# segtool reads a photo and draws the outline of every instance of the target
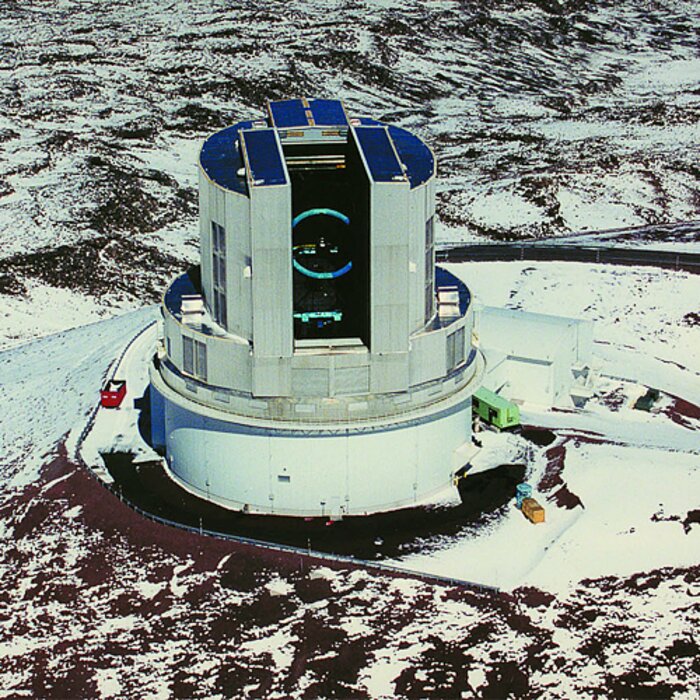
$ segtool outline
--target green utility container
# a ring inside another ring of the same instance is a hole
[[[473,414],[478,416],[484,421],[500,429],[504,429],[513,428],[520,425],[520,415],[518,406],[488,389],[481,387],[473,396],[472,402]]]

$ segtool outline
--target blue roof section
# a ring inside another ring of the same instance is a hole
[[[245,179],[236,175],[244,164],[238,144],[239,130],[248,129],[253,125],[253,121],[244,121],[212,134],[203,144],[200,155],[200,162],[206,174],[212,181],[226,189],[246,194],[247,190]]]
[[[307,108],[304,104],[301,99],[289,99],[291,100],[274,101],[268,102],[270,115],[274,126],[278,128],[301,127],[309,126],[309,120],[306,112]]]
[[[361,126],[355,128],[358,142],[366,160],[372,177],[375,182],[394,182],[399,179],[404,180],[404,173],[391,142],[386,127],[371,127]]]
[[[349,123],[342,104],[339,100],[325,99],[289,99],[291,100],[272,101],[268,102],[268,109],[273,126],[277,128],[302,128],[312,126],[345,126]]]
[[[397,126],[389,125],[388,130],[400,159],[407,169],[407,173],[411,187],[414,188],[426,182],[434,175],[434,158],[432,153],[422,140],[410,132]],[[376,120],[369,118],[360,118],[361,125],[374,126],[384,125]]]
[[[448,271],[440,266],[435,266],[435,291],[441,288],[448,287],[456,287],[458,292],[460,315],[456,317],[441,318],[437,313],[433,318],[430,329],[433,330],[449,326],[464,316],[471,300],[471,294],[464,282]],[[470,354],[467,364],[471,362],[472,359]]]
[[[185,295],[198,295],[202,294],[201,285],[196,278],[200,275],[198,267],[179,276],[173,281],[167,289],[164,296],[165,307],[177,318],[180,319],[182,310],[182,297]]]
[[[254,186],[263,186],[282,185],[287,183],[287,179],[282,154],[277,140],[276,131],[270,127],[266,129],[254,129],[241,132],[241,139],[244,147],[249,169],[250,180]]]
[[[313,99],[309,103],[315,124],[321,126],[347,126],[348,122],[342,103],[338,100],[322,99]]]
[[[457,287],[459,295],[459,301],[460,315],[464,317],[471,299],[471,295],[469,290],[463,281],[442,267],[436,265],[435,270],[435,285],[436,289],[443,287]]]
[[[244,194],[248,193],[246,179],[237,174],[244,166],[242,151],[239,145],[241,130],[251,130],[255,122],[251,120],[238,123],[213,134],[203,144],[200,156],[200,162],[204,171],[211,180],[223,188]],[[385,124],[370,118],[360,118],[360,127],[385,127],[398,156],[399,160],[406,168],[406,173],[412,189],[426,182],[434,175],[434,159],[430,150],[417,136],[402,128]],[[308,111],[317,126],[323,127],[346,126],[348,122],[342,103],[337,100],[308,100]],[[294,124],[298,128],[309,127],[310,123],[304,101],[299,99],[269,102],[270,115],[275,114],[275,126],[279,128],[290,128],[288,121],[305,119],[302,123]],[[389,173],[398,174],[395,156],[389,155],[384,164]],[[381,170],[379,163],[384,160],[381,153],[386,151],[387,144],[379,137],[378,151],[375,165]],[[374,145],[362,146],[364,153],[374,152]],[[282,127],[277,118],[279,112],[280,119],[286,119],[287,126]],[[270,134],[274,129],[256,129]],[[276,144],[271,154],[279,154]],[[279,167],[276,167],[276,177],[280,178]],[[267,175],[261,178],[254,175],[254,179],[267,179]],[[371,159],[374,164],[375,158],[372,154]],[[285,183],[285,179],[276,184]]]

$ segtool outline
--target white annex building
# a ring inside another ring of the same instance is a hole
[[[168,472],[184,489],[225,507],[252,513],[331,517],[391,510],[416,504],[448,486],[471,441],[471,396],[481,383],[485,361],[473,344],[473,303],[466,285],[434,263],[435,159],[427,146],[409,131],[368,119],[350,119],[340,101],[295,99],[269,103],[265,119],[242,122],[213,134],[202,146],[199,163],[201,265],[176,278],[163,297],[163,342],[150,367],[153,445],[165,452]]]
[[[476,325],[481,347],[486,360],[486,371],[483,381],[485,387],[513,401],[530,403],[548,407],[571,407],[591,397],[590,383],[592,370],[590,366],[593,349],[593,321],[527,312],[496,307],[476,307]]]

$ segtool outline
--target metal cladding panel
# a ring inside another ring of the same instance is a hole
[[[436,186],[435,179],[431,179],[426,185],[424,191],[426,206],[426,219],[436,214]]]
[[[250,392],[252,387],[252,362],[249,346],[226,339],[207,338],[208,364],[208,383],[217,387],[222,387],[244,392]]]
[[[416,187],[430,180],[435,175],[435,159],[427,145],[419,138],[410,132],[397,126],[391,125],[387,127],[400,160],[406,167],[406,172],[412,188]],[[383,126],[381,122],[370,118],[360,118],[361,125],[372,126]]]
[[[238,172],[243,166],[243,160],[239,145],[239,132],[243,129],[251,129],[253,121],[244,121],[214,133],[204,142],[200,154],[200,166],[209,179],[223,188],[242,193],[246,193],[246,183],[244,178],[239,177]]]
[[[293,350],[293,332],[291,242],[291,186],[267,188],[256,188],[251,191],[251,242],[253,343],[254,355],[258,357],[290,357]]]
[[[330,392],[329,378],[330,374],[327,369],[295,369],[292,373],[292,392],[294,396],[303,396],[307,397],[316,396],[329,396]]]
[[[344,126],[349,123],[342,104],[339,100],[319,99],[310,100],[309,103],[315,124],[321,126]]]
[[[370,332],[372,353],[407,352],[409,333],[409,250],[408,183],[382,184],[374,183],[371,188],[370,217],[371,221],[370,280]]]
[[[426,238],[425,234],[426,224],[425,193],[426,185],[410,190],[409,197],[408,221],[409,233],[409,306],[410,327],[413,332],[423,327],[425,320],[425,262]]]
[[[199,187],[200,257],[202,287],[204,296],[209,306],[213,297],[213,290],[211,250],[211,218],[216,206],[216,188],[200,170]]]
[[[291,254],[286,256],[278,251],[267,249],[254,251],[253,260],[253,349],[255,357],[282,357],[291,356],[293,347],[292,330],[293,326],[291,284],[291,277],[282,268],[281,261],[284,260],[290,269],[289,261]]]
[[[442,329],[432,332],[418,335],[412,338],[410,357],[410,384],[413,386],[445,376],[447,372],[446,357],[446,329]]]
[[[249,184],[254,187],[262,187],[288,184],[288,179],[284,159],[275,129],[254,129],[241,132],[241,141],[248,167]]]
[[[226,204],[226,215],[224,224],[226,233],[226,297],[228,329],[246,339],[252,339],[252,282],[250,273],[251,255],[250,224],[250,200],[237,194],[226,192],[225,196]]]
[[[334,376],[334,394],[339,396],[346,395],[356,395],[369,393],[369,366],[361,367],[336,368]]]
[[[378,268],[371,303],[371,348],[372,352],[399,352],[408,350],[409,324],[408,291],[408,254],[405,246],[377,246],[372,253],[372,264]]]
[[[395,392],[406,391],[409,386],[409,370],[407,353],[388,353],[390,354],[373,355],[370,367],[370,392],[375,393]]]
[[[408,340],[407,331],[408,323],[407,304],[372,304],[372,323],[379,331],[372,336],[372,353],[400,352],[407,353],[408,349]]]
[[[278,128],[297,127],[302,127],[310,125],[307,113],[307,107],[301,99],[284,100],[268,102],[268,108],[274,126]]]
[[[254,396],[263,396],[274,397],[291,395],[291,366],[289,358],[277,357],[253,357],[252,392]]]
[[[385,127],[356,127],[354,131],[357,142],[369,169],[371,177],[374,182],[393,182],[405,180],[405,176],[402,166],[398,159],[396,152]]]

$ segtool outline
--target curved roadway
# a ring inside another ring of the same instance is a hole
[[[700,253],[676,252],[643,248],[634,248],[615,246],[558,245],[554,244],[518,243],[505,243],[503,244],[478,244],[453,246],[436,251],[437,262],[493,261],[564,261],[609,264],[651,266],[686,271],[700,275]]]

